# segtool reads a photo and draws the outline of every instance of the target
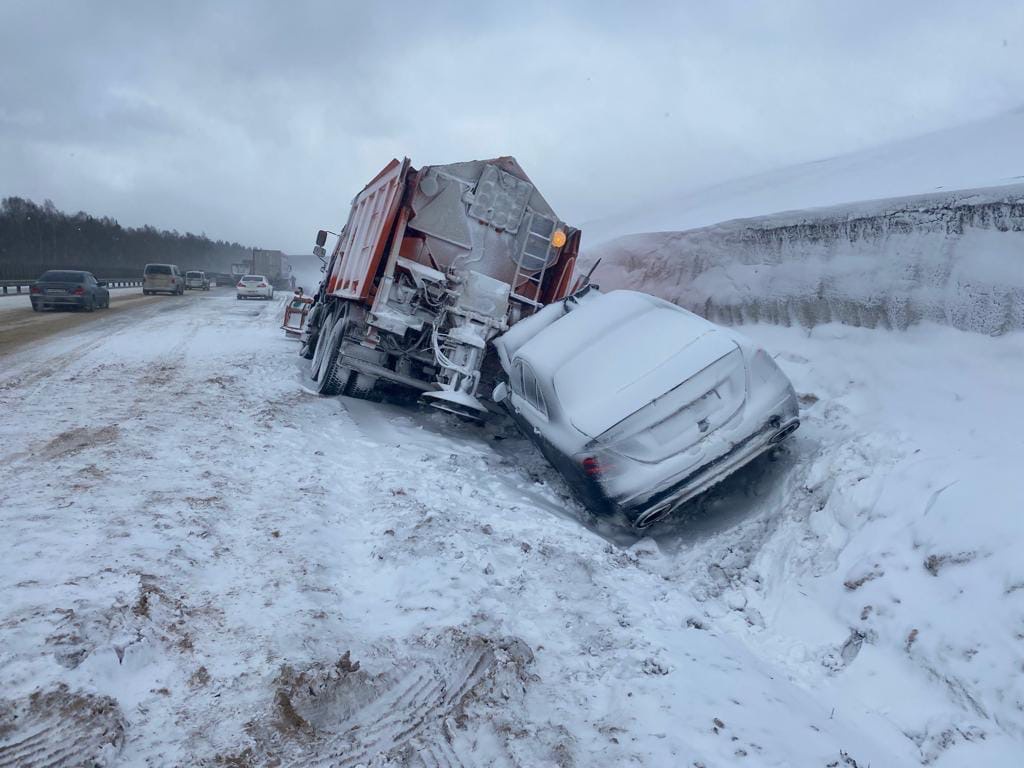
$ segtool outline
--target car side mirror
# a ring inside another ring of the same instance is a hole
[[[108,281],[102,280],[97,280],[97,285],[101,287],[105,287],[108,285]]]
[[[316,238],[316,242],[317,246],[322,248],[325,245],[328,233],[324,230],[319,230]]]
[[[508,398],[508,387],[505,382],[500,382],[493,389],[491,397],[495,403],[501,403]]]

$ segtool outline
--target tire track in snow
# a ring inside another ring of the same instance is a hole
[[[44,693],[37,692],[19,701],[0,700],[0,768],[56,768],[60,766],[101,766],[112,765],[124,742],[124,725],[119,707],[113,699],[89,694],[73,694],[62,684],[54,690]]]
[[[290,692],[278,691],[279,712],[286,711],[289,722],[313,743],[291,746],[303,750],[286,761],[301,768],[354,768],[385,756],[404,765],[431,768],[467,768],[478,765],[515,765],[505,749],[502,754],[488,754],[483,763],[473,754],[474,750],[453,726],[464,727],[472,718],[466,709],[476,701],[487,708],[495,688],[507,689],[512,676],[522,679],[522,668],[533,656],[527,647],[518,640],[493,642],[484,638],[469,638],[462,649],[447,647],[440,657],[421,663],[350,711],[351,700],[376,683],[355,667],[337,676],[330,675],[318,685],[302,674],[293,681]],[[492,741],[501,741],[488,720],[472,724],[492,730]],[[511,704],[502,700],[503,709]]]

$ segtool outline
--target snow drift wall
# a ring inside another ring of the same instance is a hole
[[[1011,186],[931,194],[741,219],[688,231],[641,234],[619,238],[585,252],[585,262],[603,259],[594,280],[604,288],[632,288],[653,293],[721,323],[758,322],[810,326],[835,321],[858,326],[903,328],[925,319],[991,335],[1024,328],[1024,183]]]

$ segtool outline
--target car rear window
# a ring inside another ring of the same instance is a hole
[[[172,273],[170,265],[152,264],[145,267],[145,274],[163,274],[168,275]]]
[[[37,282],[60,282],[79,283],[85,281],[85,276],[83,272],[61,271],[48,271],[41,276]]]
[[[264,278],[262,276],[252,275],[247,275],[242,278],[242,282],[256,282],[263,281]]]
[[[186,277],[193,278],[201,278],[204,273],[195,271],[190,271],[186,273]]]

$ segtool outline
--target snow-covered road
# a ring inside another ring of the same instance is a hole
[[[1024,334],[994,339],[930,325],[898,333],[826,325],[812,331],[755,325],[743,329],[773,351],[803,397],[805,425],[788,447],[731,479],[688,513],[639,541],[586,520],[558,477],[508,423],[468,426],[419,407],[317,398],[305,392],[297,348],[278,331],[281,303],[241,302],[215,292],[176,302],[156,302],[0,357],[0,698],[0,766],[94,762],[121,765],[400,765],[893,766],[1017,766],[1024,751],[1024,539],[1023,410]]]

